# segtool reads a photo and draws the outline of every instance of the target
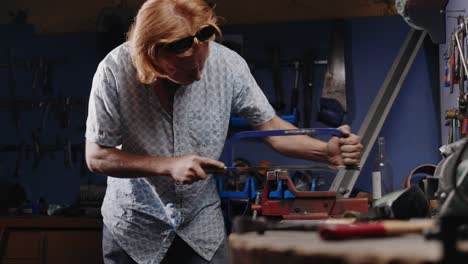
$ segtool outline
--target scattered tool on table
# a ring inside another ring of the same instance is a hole
[[[347,225],[351,224],[355,222],[355,218],[337,218],[314,220],[298,220],[290,221],[292,220],[275,221],[269,220],[264,217],[259,217],[256,219],[252,219],[249,217],[243,216],[239,216],[234,219],[233,224],[233,231],[237,233],[258,232],[256,233],[262,234],[266,231],[277,231],[281,230],[298,231],[318,231],[321,226],[325,224],[343,225]]]
[[[341,224],[325,224],[320,226],[319,231],[321,238],[328,240],[337,240],[361,238],[391,236],[412,233],[422,233],[425,229],[430,229],[434,227],[434,220],[430,219],[419,219],[417,220],[408,221],[398,220],[387,220],[376,222],[365,222],[345,225]]]

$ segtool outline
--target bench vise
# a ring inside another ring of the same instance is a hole
[[[322,219],[343,214],[350,211],[364,214],[368,213],[368,198],[337,198],[337,193],[333,191],[298,191],[290,177],[289,171],[295,171],[302,170],[315,171],[349,169],[359,169],[359,167],[351,166],[295,166],[281,165],[262,167],[243,167],[237,168],[232,165],[232,157],[233,151],[232,146],[235,141],[244,138],[276,136],[315,135],[325,135],[343,137],[343,134],[338,129],[326,128],[318,128],[316,129],[267,130],[265,131],[247,131],[238,133],[228,140],[226,144],[226,153],[227,159],[226,166],[223,171],[225,173],[237,171],[257,171],[262,170],[266,171],[266,179],[264,182],[262,192],[257,192],[255,204],[252,204],[251,208],[255,215],[260,214],[264,216],[279,218],[287,220],[298,219]],[[273,190],[278,190],[288,195],[272,196]],[[254,192],[250,191],[250,195]]]

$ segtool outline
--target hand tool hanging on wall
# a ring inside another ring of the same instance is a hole
[[[279,48],[277,52],[271,52],[278,55],[272,56],[274,57],[273,62],[263,62],[259,61],[255,62],[249,62],[249,67],[252,73],[256,68],[267,68],[272,70],[273,82],[275,90],[275,102],[271,103],[273,107],[281,118],[289,123],[296,124],[298,123],[298,110],[299,84],[299,78],[301,69],[300,62],[296,60],[294,61],[279,61]],[[290,109],[286,109],[286,105],[283,92],[281,68],[294,68],[295,72],[295,78],[291,96]],[[237,117],[231,117],[230,122],[230,126],[238,127],[239,126],[249,126],[245,119]],[[291,111],[286,113],[285,114],[286,110]],[[271,48],[272,50],[277,48]]]
[[[38,58],[34,66],[33,78],[32,83],[32,89],[31,91],[33,96],[36,96],[37,94],[37,88],[40,76],[42,74],[44,65],[43,58],[41,57]]]
[[[57,144],[56,142],[57,149],[62,149],[63,153],[64,166],[67,168],[73,168],[73,157],[72,153],[73,151],[71,142],[69,139],[65,139],[63,142],[61,138],[57,138]]]
[[[269,48],[270,54],[271,52],[272,66],[272,72],[273,82],[275,93],[275,101],[272,105],[278,113],[282,113],[284,111],[285,107],[283,87],[283,83],[281,67],[280,54],[280,48],[279,46],[276,46]]]
[[[443,86],[447,88],[450,87],[451,83],[450,68],[450,62],[451,46],[449,43],[449,47],[447,51],[445,52],[444,53],[444,60],[445,64],[443,80],[444,84]]]
[[[52,77],[52,68],[53,64],[51,63],[46,62],[43,67],[44,72],[43,81],[43,92],[44,94],[49,96],[53,94]]]
[[[46,124],[48,120],[48,116],[52,105],[50,102],[45,101],[41,101],[38,105],[41,110],[41,115],[39,119],[39,123],[36,128],[31,129],[31,135],[33,147],[33,170],[36,170],[38,168],[39,164],[45,153],[42,145],[40,140],[43,136],[45,132],[46,128]]]
[[[62,128],[68,128],[70,124],[70,106],[71,108],[70,102],[71,98],[69,97],[67,97],[64,102],[62,111],[61,124]]]
[[[297,105],[299,90],[299,78],[301,70],[301,64],[298,60],[284,61],[279,61],[279,48],[268,48],[270,49],[273,59],[267,62],[263,61],[249,61],[248,65],[253,76],[255,69],[271,69],[272,74],[275,97],[273,100],[269,92],[268,94],[269,100],[279,116],[284,120],[293,124],[298,124],[298,117]],[[285,101],[282,77],[282,68],[294,68],[296,76],[294,86],[292,90],[291,101],[291,113],[286,107],[287,105]],[[242,127],[249,126],[248,122],[243,118],[235,116],[231,116],[230,121],[230,127]]]
[[[457,47],[457,43],[455,35],[455,31],[451,35],[449,46],[449,50],[447,66],[448,67],[446,75],[446,82],[445,86],[450,88],[450,94],[453,94],[454,90],[454,86],[459,83],[459,52]],[[446,124],[449,128],[447,144],[451,144],[459,139],[460,129],[460,119],[463,120],[463,115],[460,111],[463,107],[464,101],[459,101],[459,109],[449,110],[446,111]],[[458,99],[460,100],[460,95]]]
[[[70,120],[71,100],[73,100],[69,97],[64,98],[60,95],[57,97],[61,98],[58,100],[62,102],[55,113],[56,118],[59,122],[61,128],[64,129],[68,128],[70,124]]]
[[[459,80],[459,52],[457,48],[457,45],[455,37],[455,31],[452,35],[452,43],[453,47],[452,60],[452,68],[453,80],[453,84],[458,84]]]
[[[293,62],[295,73],[294,85],[293,87],[291,96],[290,113],[295,113],[297,114],[298,103],[299,91],[299,80],[301,67],[299,61],[295,61]],[[298,119],[300,118],[299,116]]]
[[[16,84],[15,67],[15,63],[11,50],[7,50],[8,64],[8,83],[11,101],[12,103],[10,110],[11,114],[12,122],[14,122],[16,131],[18,134],[20,131],[20,110],[17,105],[16,102]]]
[[[458,78],[459,89],[460,95],[464,95],[464,83],[461,81],[463,80],[465,75],[464,75],[468,70],[464,57],[464,53],[465,47],[461,44],[465,42],[464,41],[466,34],[464,31],[465,29],[463,25],[464,25],[464,19],[461,15],[457,19],[459,24],[459,28],[454,34],[454,41],[456,52],[457,50],[456,57],[456,67]]]
[[[344,42],[345,26],[345,22],[340,21],[335,22],[332,40],[332,49],[328,61],[328,65],[325,77],[324,85],[320,102],[320,110],[318,116],[319,120],[328,125],[334,127],[340,126],[343,122],[344,115],[347,111],[346,75],[345,66],[345,46]]]
[[[17,156],[16,158],[13,177],[17,179],[18,178],[20,177],[21,173],[21,167],[22,161],[27,150],[26,149],[26,145],[24,141],[22,140],[19,145],[18,148]]]
[[[7,68],[12,69],[11,65],[12,66],[23,66],[27,71],[32,71],[32,75],[31,92],[33,96],[37,96],[37,90],[38,88],[42,89],[42,93],[49,96],[53,94],[53,84],[52,82],[54,65],[59,64],[65,63],[67,60],[64,58],[52,58],[46,59],[42,56],[38,57],[34,57],[30,59],[13,59],[9,54],[8,58],[11,62],[11,64],[8,60],[6,64],[0,64],[0,68]]]
[[[312,50],[307,50],[303,56],[303,64],[302,73],[303,71],[302,80],[303,82],[302,91],[303,107],[301,116],[302,116],[303,123],[302,126],[305,127],[311,127],[311,115],[312,109],[311,105],[313,102],[313,90],[314,76],[312,71],[313,67],[314,55]]]
[[[467,34],[465,24],[465,18],[462,16],[458,16],[457,19],[459,28],[453,34],[455,39],[456,45],[456,51],[458,52],[458,56],[456,56],[456,64],[458,72],[458,77],[459,93],[458,102],[459,112],[463,117],[463,121],[461,129],[461,134],[465,137],[468,133],[468,128],[467,95],[465,92],[465,85],[466,75],[468,72],[468,67],[466,62],[465,51],[465,39]]]
[[[459,140],[458,133],[459,114],[457,109],[449,109],[451,110],[446,110],[445,115],[446,124],[449,128],[449,130],[447,144],[450,144],[454,142]]]
[[[453,35],[452,35],[450,44],[449,55],[449,75],[450,89],[450,93],[452,94],[454,90],[454,85],[457,80],[458,82],[458,80],[455,73],[455,40]]]
[[[45,131],[46,123],[47,122],[51,106],[51,103],[44,101],[39,103],[39,107],[42,108],[40,121],[40,125],[38,129],[38,133],[41,134]]]
[[[31,131],[31,135],[33,146],[33,163],[32,167],[34,171],[35,170],[39,167],[40,162],[45,154],[45,152],[42,145],[41,144],[38,133],[38,132],[33,130]]]

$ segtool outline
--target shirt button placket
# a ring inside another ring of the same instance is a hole
[[[179,145],[180,139],[180,133],[178,129],[178,127],[176,122],[175,113],[174,115],[172,127],[173,131],[173,136],[174,152],[174,156],[180,156],[180,149],[178,145]]]
[[[180,139],[181,133],[177,125],[176,119],[177,120],[175,113],[174,112],[173,125],[174,145],[174,156],[180,156],[181,154],[181,150],[179,146],[180,144]],[[182,215],[182,203],[183,191],[184,187],[182,186],[178,186],[177,184],[176,189],[176,195],[175,204],[176,208],[180,210]]]
[[[184,136],[180,128],[178,121],[183,119],[183,117],[179,116],[179,112],[177,110],[180,108],[177,106],[180,96],[177,90],[174,100],[173,115],[172,123],[174,143],[174,156],[178,156],[182,155],[182,149],[180,146],[183,141],[182,138]],[[175,204],[176,208],[180,211],[181,217],[181,222],[185,221],[184,220],[183,200],[184,190],[185,189],[184,185],[176,185],[176,195]]]

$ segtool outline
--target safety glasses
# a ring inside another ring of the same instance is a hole
[[[203,27],[193,35],[168,43],[160,45],[162,46],[160,47],[171,53],[178,54],[182,53],[188,50],[192,47],[194,42],[194,37],[195,39],[196,37],[199,42],[203,42],[209,40],[212,36],[216,34],[217,32],[216,28],[212,25],[208,25]]]

